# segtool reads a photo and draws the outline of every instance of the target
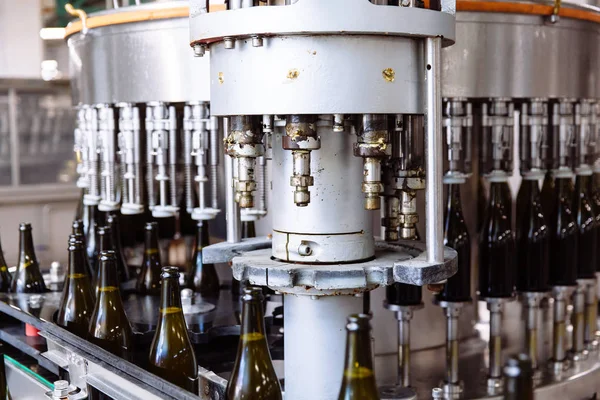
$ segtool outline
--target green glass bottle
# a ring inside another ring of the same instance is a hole
[[[157,296],[161,294],[161,271],[162,267],[158,241],[158,224],[155,222],[146,223],[145,230],[145,246],[143,259],[140,274],[137,281],[136,289],[139,294]]]
[[[264,322],[263,309],[264,296],[260,287],[249,286],[244,288],[241,330],[237,355],[232,373],[227,386],[226,395],[226,400],[282,400],[282,395],[280,385],[272,363],[267,341]]]
[[[195,292],[207,297],[219,297],[220,283],[214,264],[204,264],[202,257],[202,248],[209,245],[208,225],[206,221],[197,223],[196,234],[196,245],[192,261],[192,271],[188,281],[188,287]]]
[[[97,230],[101,225],[100,221],[101,217],[100,212],[96,206],[86,205],[84,207],[82,220],[84,225],[84,234],[86,242],[86,250],[92,271],[95,277],[98,267],[98,258],[100,249],[99,246],[97,234]]]
[[[87,270],[84,245],[81,237],[75,235],[71,235],[69,241],[69,263],[57,316],[56,324],[81,337],[85,338],[87,334],[91,314],[95,304],[92,292],[90,278]]]
[[[114,252],[114,248],[112,238],[112,233],[110,227],[104,226],[97,229],[99,255],[103,252],[112,251]],[[101,272],[99,267],[93,280],[95,298],[98,298],[100,286],[100,276]],[[98,261],[100,257],[98,254]],[[118,280],[119,284],[120,286],[120,280]]]
[[[0,292],[10,292],[12,278],[8,270],[8,266],[5,260],[3,250],[0,244]]]
[[[82,240],[85,252],[84,252],[86,267],[90,281],[94,279],[95,275],[96,275],[93,270],[87,253],[87,246],[85,238],[83,220],[79,219],[75,219],[72,224],[72,233],[78,237]]]
[[[600,230],[600,173],[595,172],[592,177],[590,184],[590,191],[592,203],[593,210],[596,217],[596,228],[597,232],[596,236],[597,240],[597,249],[600,248]],[[597,254],[596,260],[597,262],[597,266],[596,270],[600,272],[600,255]]]
[[[31,224],[27,223],[21,223],[19,227],[20,235],[20,244],[19,259],[15,276],[12,282],[12,286],[11,291],[17,293],[41,293],[46,292],[46,288],[39,266],[34,249]]]
[[[120,294],[118,276],[116,257],[114,251],[103,251],[100,256],[99,293],[90,320],[88,332],[88,340],[102,348],[118,356],[129,359],[132,351],[133,337],[133,333],[128,319],[124,309]]]
[[[345,364],[341,387],[338,398],[338,400],[356,400],[361,399],[378,400],[379,396],[374,374],[369,320],[371,316],[364,314],[356,314],[348,316],[348,322],[346,326],[347,334]]]
[[[179,287],[179,272],[177,267],[164,267],[160,276],[162,280],[161,287],[161,301],[159,319],[154,337],[151,346],[149,357],[149,370],[164,379],[194,393],[198,393],[197,377],[198,369],[194,351],[187,332],[187,328],[182,309],[181,298]]]
[[[106,218],[106,224],[111,228],[113,245],[114,249],[117,259],[117,264],[119,276],[119,281],[122,283],[127,282],[130,278],[129,268],[123,250],[121,238],[121,232],[118,215],[115,213],[109,213]]]
[[[597,255],[597,237],[596,216],[592,204],[592,200],[589,194],[591,176],[578,174],[576,178],[574,196],[572,203],[573,207],[573,212],[579,229],[578,246],[577,279],[595,279],[595,275],[597,267],[596,259]]]

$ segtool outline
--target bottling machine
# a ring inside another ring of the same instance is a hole
[[[195,220],[213,220],[223,208],[225,240],[203,249],[203,262],[230,264],[235,280],[272,289],[275,293],[267,307],[270,348],[286,399],[336,399],[344,366],[346,317],[351,313],[371,313],[376,373],[381,399],[502,399],[505,377],[516,376],[524,358],[509,357],[510,353],[526,353],[533,367],[526,379],[534,383],[536,399],[592,399],[600,391],[597,307],[596,248],[600,234],[600,197],[591,181],[600,176],[600,9],[595,3],[461,0],[454,1],[334,0],[228,0],[225,5],[202,0],[191,0],[122,7],[89,15],[70,8],[78,18],[67,29],[77,121],[74,149],[78,157],[79,186],[85,190],[84,203],[128,215],[149,212],[158,219],[188,212]],[[0,339],[34,357],[42,367],[70,381],[70,398],[85,398],[90,387],[115,399],[223,399],[232,361],[224,342],[240,333],[230,317],[240,314],[237,302],[223,292],[215,310],[187,291],[182,294],[188,327],[199,361],[199,393],[191,394],[148,372],[141,362],[126,362],[52,324],[56,293],[40,295],[1,294],[0,312],[40,329],[42,350],[33,351],[14,326],[0,328]],[[127,312],[156,315],[157,301],[142,299],[128,303]],[[265,217],[258,233],[257,238],[242,238],[241,223]],[[152,329],[137,324],[140,342]],[[274,322],[283,302],[283,326]]]

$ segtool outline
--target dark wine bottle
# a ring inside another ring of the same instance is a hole
[[[438,294],[438,299],[442,301],[457,302],[467,302],[471,300],[471,256],[470,239],[468,231],[463,215],[460,194],[460,185],[451,183],[448,187],[448,198],[445,216],[444,231],[444,245],[452,248],[458,252],[458,270],[455,275],[448,279],[442,291]]]
[[[27,223],[21,223],[19,227],[20,235],[20,243],[19,258],[16,272],[12,284],[11,292],[19,293],[41,293],[46,291],[46,287],[43,279],[34,249],[31,224]]]
[[[203,264],[202,249],[209,244],[208,225],[206,221],[201,221],[197,223],[196,236],[196,245],[192,261],[192,272],[188,282],[188,287],[195,292],[207,297],[219,297],[220,283],[214,264]]]
[[[597,240],[597,249],[600,247],[600,173],[595,172],[590,182],[590,190],[592,205],[596,219],[596,226],[597,234],[596,232]],[[597,262],[597,266],[596,271],[600,272],[600,257],[597,250],[597,254],[596,256]]]
[[[553,175],[551,171],[547,171],[544,178],[542,186],[541,195],[541,203],[543,211],[547,224],[554,207],[555,197],[555,183]]]
[[[194,393],[198,393],[197,377],[198,369],[194,351],[187,332],[187,328],[182,309],[181,298],[179,287],[179,272],[177,267],[163,267],[161,277],[161,301],[158,325],[150,348],[149,361],[150,371],[168,381]]]
[[[97,273],[98,267],[98,258],[100,249],[98,241],[97,228],[101,226],[100,217],[100,213],[97,206],[84,205],[82,221],[84,225],[84,233],[86,246],[86,250],[91,269],[94,277]]]
[[[158,241],[158,224],[155,222],[146,223],[145,230],[145,246],[143,259],[140,274],[137,281],[136,289],[139,294],[157,296],[161,294],[161,274],[162,266]]]
[[[82,236],[71,235],[69,241],[69,263],[57,316],[56,323],[71,332],[83,338],[87,336],[91,314],[95,305],[90,278],[88,274],[85,255],[85,251]]]
[[[379,395],[374,374],[369,320],[370,316],[363,314],[356,314],[348,317],[348,322],[346,326],[347,334],[345,364],[341,387],[338,398],[338,400],[355,400],[360,399],[379,400]]]
[[[482,298],[499,298],[512,297],[514,291],[515,281],[515,241],[511,221],[511,209],[512,205],[509,199],[510,191],[507,182],[496,182],[491,182],[489,200],[480,236],[479,251],[479,293]]]
[[[537,180],[523,179],[517,198],[517,225],[516,232],[517,254],[517,270],[516,289],[521,292],[543,292],[548,290],[548,276],[550,233],[544,214],[542,206],[539,185]]]
[[[550,286],[576,286],[578,253],[578,229],[575,217],[572,211],[572,202],[573,196],[571,190],[571,177],[561,177],[555,179],[554,199],[550,216],[548,219],[548,225],[550,229],[549,274],[549,278],[548,282]]]
[[[232,373],[227,386],[226,395],[226,400],[282,400],[282,395],[280,385],[271,360],[266,335],[263,312],[263,304],[264,298],[261,287],[244,287],[241,332],[237,355]]]
[[[129,359],[132,351],[133,335],[131,327],[123,306],[120,294],[117,266],[117,260],[114,251],[102,251],[100,256],[99,281],[99,285],[98,294],[94,309],[91,316],[88,332],[88,337],[89,341],[110,352],[125,359]]]
[[[114,248],[111,229],[107,226],[97,228],[98,248],[100,253],[104,252],[113,251],[114,253]],[[101,272],[99,267],[96,272],[96,275],[93,280],[95,298],[97,299],[99,295],[100,284],[101,282],[100,278]],[[98,255],[98,260],[100,258]],[[117,279],[119,278],[117,275]],[[119,282],[120,285],[120,279]]]
[[[531,359],[525,354],[514,355],[508,358],[503,371],[504,375],[504,400],[534,400],[534,383],[533,379],[534,375],[534,371]]]
[[[0,292],[10,292],[12,278],[8,270],[8,266],[5,260],[3,250],[0,244]]]
[[[96,275],[93,270],[87,253],[87,246],[85,238],[83,221],[80,219],[75,219],[72,224],[72,233],[77,237],[79,237],[83,244],[84,248],[84,255],[86,264],[86,268],[88,272],[88,276],[90,277],[90,283],[94,279],[95,275]]]
[[[573,202],[573,213],[575,217],[578,228],[577,253],[578,251],[577,274],[577,279],[595,279],[595,274],[597,267],[597,234],[596,217],[592,205],[592,201],[589,195],[589,191],[591,176],[577,174]]]
[[[107,225],[111,228],[113,244],[114,250],[117,258],[117,262],[119,277],[121,283],[127,282],[130,278],[130,274],[128,265],[123,250],[121,239],[121,232],[118,215],[115,213],[111,213],[107,215],[106,220]]]

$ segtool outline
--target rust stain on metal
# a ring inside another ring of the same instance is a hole
[[[388,82],[394,82],[395,80],[395,71],[391,68],[387,68],[382,71],[383,78]]]
[[[295,69],[290,69],[287,74],[287,78],[291,80],[297,79],[299,76],[300,72],[297,69],[293,68]]]
[[[224,74],[223,72],[219,72],[218,74],[218,78],[219,84],[223,84],[224,82]]]

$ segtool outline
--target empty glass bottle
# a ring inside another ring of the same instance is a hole
[[[85,238],[83,221],[80,219],[75,219],[72,224],[72,234],[78,236],[82,242],[84,247],[84,253],[86,265],[86,268],[88,272],[88,276],[90,277],[90,281],[94,279],[95,274],[91,266],[90,260],[89,260],[87,252],[87,246]]]
[[[110,251],[114,252],[114,248],[112,238],[112,233],[110,227],[106,226],[102,227],[99,227],[97,231],[98,242],[98,246],[100,253]],[[100,285],[100,276],[101,272],[99,267],[96,272],[96,275],[93,280],[95,298],[98,298]],[[115,262],[118,262],[118,258],[117,258]],[[98,254],[98,259],[100,258]],[[120,279],[119,282],[120,285]]]
[[[555,187],[551,213],[548,219],[548,225],[550,229],[549,273],[548,282],[550,286],[576,286],[577,270],[576,266],[578,259],[577,245],[578,239],[578,229],[575,217],[572,210],[572,202],[573,196],[571,190],[571,177],[561,177],[555,179]]]
[[[102,251],[100,257],[100,265],[99,286],[97,298],[93,312],[91,316],[88,332],[88,340],[109,352],[129,360],[131,354],[133,341],[133,335],[131,327],[123,306],[120,294],[118,276],[116,257],[114,251]]]
[[[207,297],[218,297],[220,289],[220,282],[214,264],[203,264],[202,249],[209,244],[208,226],[206,221],[197,223],[196,236],[196,245],[192,260],[192,270],[188,282],[188,287],[195,292]]]
[[[11,287],[11,282],[12,278],[8,270],[8,267],[4,257],[3,250],[0,244],[0,292],[8,292]]]
[[[97,230],[101,225],[100,212],[96,206],[85,205],[83,209],[83,215],[82,219],[84,226],[84,233],[86,246],[86,250],[91,269],[95,277],[98,269],[98,257],[100,249],[97,234]]]
[[[46,291],[46,287],[39,266],[34,249],[31,224],[27,223],[21,223],[19,227],[20,235],[20,243],[19,258],[16,272],[12,284],[11,292],[19,293],[41,293]]]
[[[129,268],[124,254],[122,245],[121,240],[121,232],[118,215],[115,213],[111,213],[107,215],[106,220],[107,226],[111,227],[113,246],[117,259],[117,263],[119,275],[119,279],[121,283],[127,282],[130,278]]]
[[[346,326],[347,334],[345,362],[341,388],[339,393],[338,400],[356,400],[361,399],[378,400],[379,396],[374,374],[369,320],[370,316],[363,314],[356,314],[348,316],[348,322]]]
[[[577,275],[577,279],[594,279],[597,266],[596,262],[597,252],[597,236],[596,217],[592,205],[592,200],[589,195],[588,191],[590,186],[591,176],[583,175],[576,175],[575,191],[573,201],[573,213],[575,217],[579,233],[577,243],[578,252]]]
[[[512,297],[515,283],[515,241],[511,223],[512,215],[511,211],[510,190],[506,181],[500,182],[491,182],[489,200],[480,236],[479,251],[479,293],[482,298],[495,298]]]
[[[442,291],[438,296],[439,300],[455,302],[465,302],[471,300],[471,284],[470,239],[468,231],[463,215],[460,194],[460,185],[451,183],[448,187],[448,198],[446,210],[444,229],[444,245],[452,248],[456,250],[458,254],[458,270],[455,275],[448,279]]]
[[[137,281],[136,288],[137,292],[144,295],[160,295],[161,275],[162,264],[161,263],[159,246],[158,241],[158,224],[155,222],[146,223],[145,230],[145,246],[143,259],[140,274]]]
[[[75,235],[71,235],[69,241],[69,263],[57,316],[56,324],[81,337],[85,338],[88,331],[91,314],[94,308],[95,302],[93,296],[91,283],[86,264],[85,251],[82,238]]]
[[[226,389],[226,400],[282,400],[282,395],[280,385],[271,360],[266,335],[263,312],[263,304],[264,298],[261,287],[244,287],[241,332],[237,355],[233,370]]]
[[[177,267],[163,267],[161,277],[161,301],[158,325],[152,343],[149,356],[150,371],[168,381],[194,393],[198,393],[197,378],[198,370],[194,351],[187,332],[187,328],[182,309],[181,298],[179,287],[179,272]]]
[[[521,292],[542,292],[547,291],[550,233],[543,211],[538,181],[530,179],[523,179],[517,198],[517,224],[516,232],[517,254],[517,270],[516,289]]]

